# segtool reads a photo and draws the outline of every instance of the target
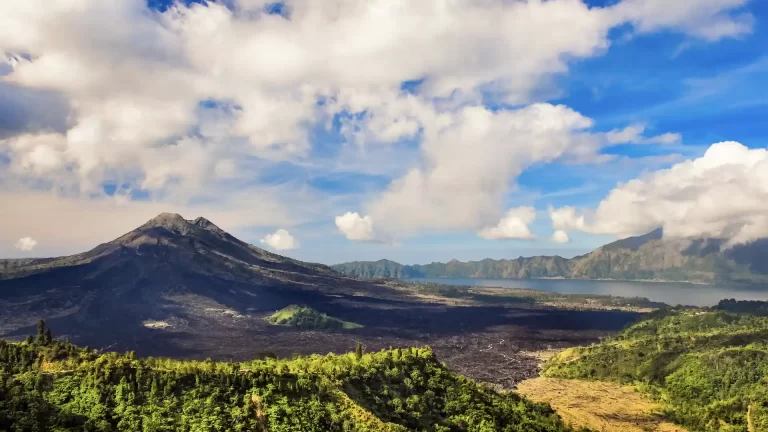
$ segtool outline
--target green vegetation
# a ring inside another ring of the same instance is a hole
[[[632,384],[667,405],[666,417],[693,430],[708,431],[768,431],[768,315],[768,302],[741,302],[726,300],[713,309],[674,309],[657,311],[648,319],[635,324],[616,336],[589,347],[569,349],[552,358],[545,366],[545,376],[554,378],[593,379]]]
[[[285,325],[308,330],[323,330],[352,329],[361,328],[364,326],[354,323],[340,320],[319,312],[307,306],[301,305],[290,305],[276,312],[268,319],[270,323],[277,325]]]
[[[51,339],[43,323],[37,337],[22,343],[0,342],[0,431],[12,432],[115,431],[268,431],[272,432],[315,431],[432,431],[436,432],[461,431],[494,432],[499,431],[570,431],[548,405],[534,403],[514,393],[503,394],[453,373],[437,360],[429,348],[412,348],[366,353],[360,345],[355,353],[286,359],[271,359],[240,363],[183,361],[155,358],[139,359],[133,354],[102,353]]]

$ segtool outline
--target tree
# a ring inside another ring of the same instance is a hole
[[[36,341],[39,345],[44,343],[45,333],[46,328],[45,323],[43,320],[39,320],[37,324],[37,334]]]
[[[44,335],[43,340],[44,345],[48,345],[52,343],[53,339],[52,334],[50,328],[47,328],[45,331]]]
[[[358,341],[356,347],[355,351],[355,355],[358,360],[362,359],[363,353],[363,345],[359,342]]]

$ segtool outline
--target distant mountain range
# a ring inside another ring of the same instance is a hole
[[[659,229],[642,236],[626,238],[603,246],[587,254],[568,259],[558,256],[540,256],[498,260],[488,259],[477,261],[462,262],[455,260],[445,263],[435,262],[424,265],[404,265],[388,260],[381,260],[373,262],[356,261],[332,266],[336,270],[347,275],[360,278],[480,278],[523,279],[546,278],[635,280],[662,281],[768,283],[768,238],[727,249],[723,247],[725,241],[717,239],[704,239],[698,240],[663,238],[663,231]]]

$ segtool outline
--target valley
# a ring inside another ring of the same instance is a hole
[[[398,431],[422,428],[434,414],[456,430],[492,431],[461,417],[451,417],[449,406],[457,406],[447,380],[429,389],[400,388],[387,377],[402,373],[398,360],[404,351],[414,355],[401,367],[422,370],[467,383],[463,390],[479,398],[473,409],[489,424],[505,425],[505,430],[570,430],[567,425],[619,431],[640,425],[640,430],[682,430],[667,421],[708,427],[718,420],[741,426],[747,417],[761,426],[765,421],[758,376],[745,376],[750,387],[723,414],[707,411],[718,398],[695,401],[701,405],[685,405],[685,368],[673,373],[677,381],[665,387],[662,375],[680,362],[740,356],[763,366],[765,336],[764,303],[725,301],[713,310],[688,307],[674,309],[642,297],[560,293],[521,289],[447,285],[391,279],[351,278],[322,265],[302,262],[274,254],[236,239],[206,219],[186,220],[177,215],[162,214],[123,236],[87,252],[69,257],[4,262],[0,281],[0,336],[9,374],[3,384],[9,395],[27,394],[40,407],[56,411],[58,420],[86,425],[95,419],[62,399],[66,386],[108,365],[107,370],[117,367],[111,386],[131,381],[140,397],[134,401],[146,425],[161,411],[152,382],[130,372],[135,367],[157,377],[157,391],[165,391],[169,422],[184,422],[178,411],[199,404],[191,395],[211,398],[223,391],[235,399],[258,398],[253,406],[220,400],[212,402],[240,412],[267,412],[270,430],[290,430],[295,419],[311,429],[324,422],[339,431],[352,419],[373,429]],[[305,381],[306,370],[316,368],[357,377],[367,367],[377,368],[370,381]],[[113,410],[111,425],[135,419],[116,398],[106,409]],[[25,376],[46,375],[38,381],[43,397],[19,391]],[[294,400],[303,421],[287,416],[284,401]],[[738,378],[746,372],[726,361],[715,360]],[[388,399],[364,396],[383,388],[396,392]],[[647,395],[622,396],[631,389],[617,384],[633,385]],[[590,394],[594,404],[575,403],[582,391]],[[313,414],[313,401],[323,401],[328,411]],[[40,330],[42,318],[55,332],[55,339]],[[210,414],[224,422],[246,423],[222,414]],[[409,395],[409,410],[400,409],[400,395]],[[1,413],[19,420],[13,404]],[[516,409],[523,409],[523,418],[508,419]],[[544,405],[519,399],[515,390]],[[705,424],[695,420],[705,411],[709,413]],[[268,421],[256,416],[256,430]],[[98,389],[110,402],[109,387]],[[619,399],[636,401],[629,405],[614,403]],[[539,378],[543,359],[545,378]],[[749,416],[739,414],[749,406]]]
[[[177,215],[163,214],[120,238],[77,256],[6,263],[0,276],[0,337],[19,341],[32,332],[38,319],[44,319],[62,336],[79,345],[122,352],[131,350],[142,356],[167,356],[176,358],[244,361],[270,353],[279,357],[348,352],[359,342],[370,350],[429,345],[443,362],[466,376],[508,388],[537,373],[536,360],[522,352],[561,348],[592,343],[636,320],[646,304],[641,300],[628,307],[622,299],[582,296],[536,297],[536,292],[474,293],[444,292],[434,286],[415,287],[392,281],[373,282],[348,278],[322,265],[305,263],[276,255],[235,239],[205,219],[185,220]],[[305,305],[333,319],[356,324],[347,329],[311,329],[271,324],[268,320],[276,311],[294,305]]]

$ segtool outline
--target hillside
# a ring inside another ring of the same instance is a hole
[[[749,423],[754,431],[768,430],[768,316],[768,302],[737,302],[732,300],[722,302],[711,310],[688,309],[659,311],[655,315],[628,328],[620,334],[588,347],[567,349],[549,360],[544,367],[544,375],[551,378],[600,380],[635,385],[642,391],[665,404],[664,417],[697,431],[747,431]]]
[[[541,256],[510,259],[462,262],[455,260],[445,263],[437,262],[425,265],[402,265],[392,261],[384,260],[373,262],[353,262],[335,265],[333,269],[350,276],[361,278],[487,278],[510,279],[549,278],[638,280],[662,280],[671,281],[767,283],[768,277],[768,240],[762,240],[724,250],[724,242],[719,240],[697,240],[664,238],[660,229],[645,235],[623,239],[603,246],[587,254],[569,259],[558,256]]]
[[[25,431],[244,431],[281,432],[304,431],[358,431],[405,432],[409,431],[544,432],[571,431],[548,405],[533,403],[513,393],[499,393],[454,373],[437,360],[429,348],[412,348],[366,353],[304,357],[287,360],[268,359],[243,363],[199,362],[136,358],[134,354],[100,353],[55,340],[42,322],[37,336],[22,343],[10,343],[0,340],[0,430]]]

